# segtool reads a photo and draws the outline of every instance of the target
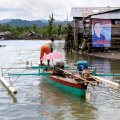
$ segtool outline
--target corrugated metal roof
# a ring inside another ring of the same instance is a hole
[[[91,18],[105,19],[120,19],[120,9],[116,9],[116,10],[107,11],[105,12],[91,15],[90,14]]]
[[[104,12],[113,10],[118,9],[120,8],[118,7],[74,7],[76,8],[72,8],[71,11],[71,16],[74,17],[86,17],[93,14]]]

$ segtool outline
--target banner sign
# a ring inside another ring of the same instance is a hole
[[[110,47],[111,45],[111,20],[107,20],[103,19],[105,20],[101,19],[92,19],[92,47]]]

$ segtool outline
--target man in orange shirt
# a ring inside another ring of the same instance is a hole
[[[50,54],[48,53],[53,52],[53,45],[54,39],[52,38],[48,41],[47,41],[44,43],[43,44],[40,49],[40,65],[42,65],[42,60],[41,60],[45,53],[46,54]],[[48,66],[50,62],[50,61],[49,59],[48,62]]]

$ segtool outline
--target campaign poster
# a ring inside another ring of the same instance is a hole
[[[111,45],[111,20],[101,19],[92,19],[92,47],[110,47]]]

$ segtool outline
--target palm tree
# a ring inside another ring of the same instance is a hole
[[[53,12],[51,17],[50,15],[49,17],[50,19],[48,21],[48,32],[50,38],[52,34],[53,25],[53,21],[55,20],[53,17]]]

